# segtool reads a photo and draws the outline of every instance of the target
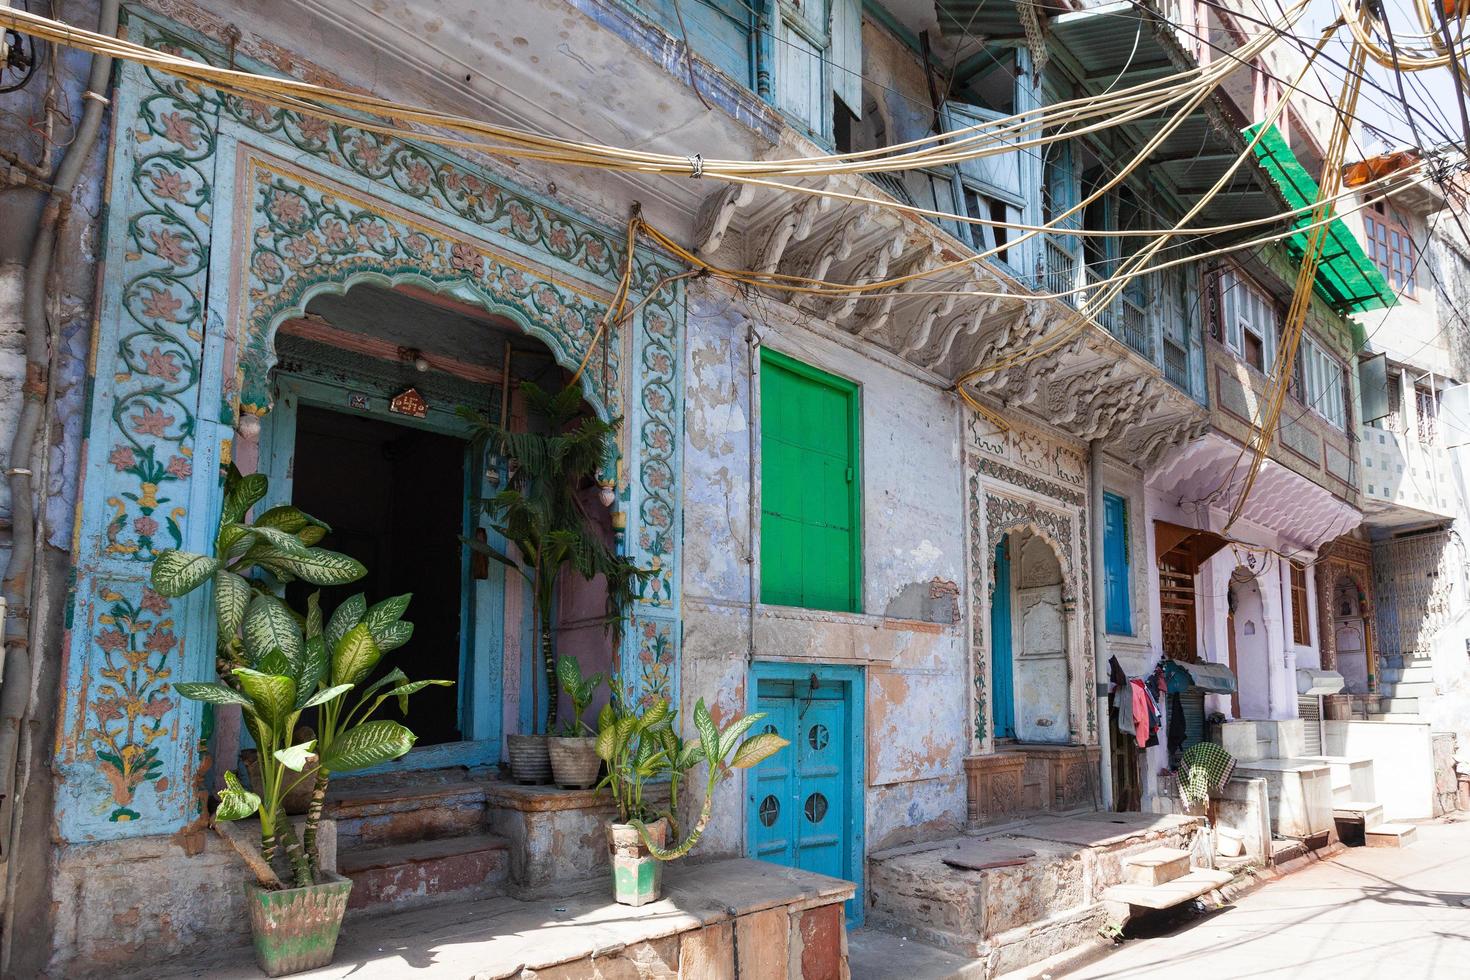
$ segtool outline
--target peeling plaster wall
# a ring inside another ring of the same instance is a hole
[[[866,666],[866,839],[869,850],[956,831],[964,819],[965,795],[960,765],[966,746],[965,666],[960,619],[964,518],[960,481],[959,426],[953,401],[909,372],[860,354],[825,324],[767,302],[748,303],[725,287],[701,281],[689,290],[685,434],[683,711],[687,714],[701,695],[717,716],[744,710],[749,699],[747,658]],[[747,344],[752,331],[760,343],[862,385],[863,613],[834,613],[751,604],[752,580],[758,598],[758,531],[752,535],[752,511],[759,522],[758,394],[752,409],[752,366],[758,376],[759,350]],[[715,819],[700,848],[706,856],[743,852],[743,788],[738,778],[722,786]]]

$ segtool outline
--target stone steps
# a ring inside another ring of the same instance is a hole
[[[1334,801],[1333,818],[1339,822],[1347,822],[1359,824],[1366,828],[1376,826],[1383,823],[1383,808],[1381,804],[1371,801],[1354,801],[1338,802]]]
[[[1230,872],[1207,869],[1195,869],[1184,875],[1156,885],[1119,884],[1105,890],[1104,898],[1107,902],[1156,910],[1167,909],[1200,897],[1229,883],[1234,878]]]
[[[1409,715],[1418,713],[1419,699],[1415,697],[1394,697],[1381,698],[1379,704],[1383,714],[1394,714]]]
[[[1384,823],[1366,828],[1364,836],[1366,847],[1383,847],[1402,848],[1412,843],[1417,838],[1417,827],[1411,824],[1395,823]]]
[[[1190,872],[1191,853],[1182,849],[1161,847],[1124,859],[1123,864],[1126,884],[1153,887],[1184,876]]]
[[[509,843],[497,834],[480,833],[353,850],[339,856],[339,871],[355,883],[349,901],[350,910],[389,905],[396,909],[449,897],[468,900],[492,897],[500,893],[508,875]]]
[[[339,852],[474,833],[486,823],[486,795],[483,786],[469,780],[463,770],[455,769],[346,779],[332,785],[323,815],[337,822]]]

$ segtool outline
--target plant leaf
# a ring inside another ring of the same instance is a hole
[[[668,717],[670,704],[667,699],[659,699],[646,709],[640,719],[639,726],[642,730],[648,730],[657,726]]]
[[[373,631],[374,638],[377,643],[381,653],[386,653],[396,649],[407,643],[414,633],[414,623],[400,620],[389,624],[380,630]]]
[[[333,654],[331,679],[333,684],[357,684],[367,677],[381,657],[381,653],[366,624],[359,623],[350,629],[338,644]]]
[[[400,668],[394,667],[366,688],[361,696],[364,701],[375,692],[386,686],[395,685],[399,683],[407,683],[408,679],[406,675]]]
[[[761,733],[745,741],[736,752],[734,757],[729,764],[732,768],[741,769],[749,768],[758,764],[789,744],[789,741],[774,733]]]
[[[376,637],[380,630],[399,620],[406,610],[412,597],[412,593],[408,593],[379,601],[368,608],[362,619]]]
[[[305,548],[303,555],[285,555],[274,558],[275,562],[285,567],[302,580],[318,586],[333,586],[346,584],[362,578],[366,573],[366,568],[360,562],[346,555],[320,548]]]
[[[251,702],[251,708],[265,723],[274,727],[280,727],[294,711],[296,692],[296,683],[290,676],[272,675],[243,667],[235,669],[234,674],[239,679],[242,689]]]
[[[400,711],[405,717],[408,712],[408,698],[411,694],[430,686],[453,686],[456,682],[448,680],[435,679],[416,681],[394,688],[388,692],[388,696],[393,696],[398,699]]]
[[[718,730],[714,723],[702,698],[697,701],[694,713],[694,722],[704,749],[706,760],[713,766],[717,765],[720,760],[719,754],[720,742]]]
[[[247,581],[241,575],[222,569],[215,573],[215,603],[217,618],[217,629],[220,639],[226,642],[234,638],[242,623],[251,599],[252,591]]]
[[[297,706],[297,710],[302,710],[329,702],[352,689],[353,685],[347,684],[342,684],[326,688],[318,692],[303,703]]]
[[[256,663],[272,650],[280,650],[292,664],[299,664],[302,655],[303,637],[294,617],[285,603],[273,595],[259,594],[251,602],[243,621],[243,632],[247,653],[252,664]]]
[[[241,522],[250,509],[263,498],[268,490],[268,478],[263,474],[258,473],[247,476],[237,476],[233,473],[227,483],[221,519],[221,525]]]
[[[615,752],[618,740],[618,726],[614,724],[601,727],[597,735],[595,746],[597,755],[606,762],[611,762]]]
[[[285,749],[277,750],[273,753],[275,759],[288,769],[299,773],[317,757],[313,750],[317,741],[313,739]]]
[[[318,544],[330,530],[322,524],[312,524],[297,532],[296,536],[301,543],[309,547]]]
[[[361,621],[367,607],[366,599],[364,593],[357,593],[344,600],[337,608],[329,619],[325,632],[326,643],[329,650],[334,650],[347,631]]]
[[[403,725],[392,721],[369,721],[354,727],[339,735],[321,758],[320,765],[330,772],[347,772],[389,762],[407,753],[416,741],[416,736]]]
[[[219,705],[234,704],[248,706],[252,703],[246,696],[222,683],[182,682],[174,685],[175,691],[184,697],[192,700]]]
[[[765,712],[757,712],[737,719],[728,725],[721,734],[721,740],[718,754],[723,760],[739,744],[741,739],[754,724],[766,716]]]
[[[159,553],[152,565],[151,576],[153,590],[162,595],[172,597],[182,596],[194,590],[211,578],[220,567],[219,560],[211,556],[169,549]]]
[[[261,557],[271,557],[279,560],[284,556],[298,557],[307,555],[308,549],[295,535],[271,526],[261,526],[257,524],[253,529],[256,535],[260,540],[255,547],[260,547],[262,543],[274,549],[278,554],[271,556],[262,555]]]
[[[305,621],[304,633],[307,638],[317,637],[321,636],[323,629],[323,618],[320,606],[320,589],[309,594],[307,604],[308,609]]]
[[[327,525],[291,505],[279,505],[268,510],[254,521],[254,527],[271,527],[295,535],[311,525],[321,527],[326,531],[331,530]]]
[[[305,641],[298,677],[297,711],[305,708],[303,701],[312,697],[321,682],[328,674],[330,667],[330,658],[327,652],[324,640],[321,636],[312,636]]]
[[[298,666],[288,659],[282,650],[278,648],[272,650],[253,664],[253,669],[266,674],[285,676],[290,676],[294,680],[298,679]]]
[[[259,796],[245,789],[234,772],[227,769],[224,774],[225,788],[219,792],[220,804],[215,815],[216,820],[232,821],[249,817],[259,809],[261,801]]]
[[[563,656],[558,659],[556,667],[557,677],[562,688],[575,699],[579,693],[582,682],[580,666],[575,657],[569,656]]]

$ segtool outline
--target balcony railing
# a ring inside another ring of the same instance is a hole
[[[1044,245],[1045,261],[1044,279],[1040,288],[1047,293],[1069,293],[1062,299],[1074,307],[1078,305],[1078,294],[1067,292],[1077,288],[1079,259],[1075,253],[1052,236],[1046,236]]]
[[[1189,376],[1189,358],[1188,351],[1165,337],[1162,345],[1164,374],[1166,379],[1182,390],[1189,392],[1191,388]]]
[[[1146,309],[1127,295],[1123,295],[1114,303],[1121,306],[1119,321],[1120,327],[1118,333],[1125,343],[1146,357],[1153,359],[1152,338]]]

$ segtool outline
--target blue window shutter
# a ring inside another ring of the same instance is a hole
[[[1125,499],[1113,494],[1104,494],[1103,508],[1104,538],[1103,558],[1106,593],[1106,613],[1105,620],[1107,632],[1117,634],[1132,634],[1129,559],[1127,537],[1127,507]]]

